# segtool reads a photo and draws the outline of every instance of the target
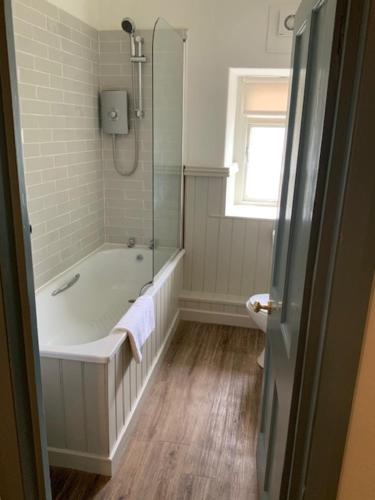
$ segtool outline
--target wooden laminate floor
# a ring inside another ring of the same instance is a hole
[[[180,324],[149,390],[141,402],[136,414],[136,423],[132,428],[121,466],[111,479],[97,475],[56,468],[51,469],[53,499],[68,500],[100,499],[117,500],[131,499],[138,500],[202,500],[256,500],[256,466],[255,461],[257,416],[260,397],[262,370],[256,365],[256,359],[263,346],[263,333],[241,328],[184,322]]]

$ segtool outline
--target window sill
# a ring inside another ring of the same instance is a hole
[[[271,220],[275,220],[277,216],[277,209],[276,207],[257,205],[253,205],[240,204],[236,205],[227,206],[226,209],[225,215],[231,217],[239,217],[252,219]]]

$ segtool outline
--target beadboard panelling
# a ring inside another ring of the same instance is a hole
[[[65,428],[65,413],[63,387],[61,373],[61,367],[62,361],[58,359],[48,358],[41,358],[41,374],[43,382],[43,392],[46,417],[46,423],[49,445],[58,448],[66,449]]]
[[[100,455],[104,450],[108,453],[108,429],[104,426],[102,421],[103,417],[103,410],[106,404],[106,368],[104,364],[84,363],[84,382],[83,391],[85,395],[85,405],[86,409],[85,420],[86,421],[85,430],[87,434],[87,452],[93,454]]]
[[[33,227],[32,240],[33,262],[36,288],[40,286],[69,267],[102,244],[104,240],[104,208],[100,134],[99,130],[97,98],[98,90],[98,32],[94,29],[58,8],[43,0],[14,0],[12,4],[14,25],[18,86],[20,100],[25,178],[29,216]]]
[[[47,425],[47,434],[51,465],[70,467],[111,476],[117,466],[125,440],[125,432],[156,364],[167,344],[178,323],[179,315],[178,299],[182,288],[183,268],[183,260],[181,252],[147,293],[153,297],[156,317],[156,328],[142,348],[143,363],[137,364],[132,357],[129,341],[127,337],[107,364],[41,357],[42,379]]]
[[[62,378],[65,416],[64,414],[66,443],[67,449],[79,449],[87,451],[87,447],[88,437],[86,427],[87,420],[86,415],[87,411],[91,411],[86,406],[86,401],[84,387],[84,375],[85,363],[78,363],[74,361],[66,360],[62,360]],[[70,389],[74,386],[74,390]]]
[[[186,251],[183,289],[199,297],[201,293],[216,294],[221,297],[226,296],[230,306],[230,299],[235,297],[244,303],[249,295],[269,291],[272,260],[272,234],[274,227],[274,221],[224,216],[226,181],[225,176],[195,175],[193,170],[185,178],[185,247]],[[200,307],[195,300],[194,309],[212,310],[205,301]],[[243,312],[234,311],[233,313],[245,316]],[[182,308],[186,307],[183,303]]]

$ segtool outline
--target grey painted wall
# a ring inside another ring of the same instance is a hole
[[[68,14],[43,0],[21,0],[13,2],[13,8],[18,75],[26,185],[30,220],[33,227],[32,242],[35,282],[38,287],[92,251],[104,241],[104,212],[101,143],[97,109],[98,77],[98,32],[94,29]]]

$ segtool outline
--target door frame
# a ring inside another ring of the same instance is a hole
[[[375,53],[375,0],[354,1],[338,0],[338,11],[341,21],[336,37],[336,53],[332,56],[340,58],[339,88],[334,109],[330,110],[334,118],[330,147],[326,150],[328,170],[324,190],[321,194],[322,214],[317,240],[317,251],[310,268],[313,278],[305,336],[300,345],[296,371],[296,386],[294,392],[286,458],[280,499],[308,499],[333,500],[337,493],[362,345],[375,264],[375,170],[373,166],[373,140],[371,136],[375,114],[375,98],[373,94],[375,79],[373,64]]]
[[[345,25],[340,42],[341,72],[329,166],[328,181],[324,195],[323,215],[319,235],[319,246],[313,270],[314,276],[306,338],[297,366],[297,383],[293,405],[290,431],[281,498],[332,500],[337,491],[361,349],[374,266],[375,229],[373,225],[375,172],[371,163],[373,144],[368,139],[375,113],[375,98],[372,91],[375,85],[375,73],[371,72],[375,51],[375,9],[373,0],[358,2],[342,0],[337,3],[347,7]],[[6,237],[0,239],[0,389],[6,403],[1,409],[7,430],[0,456],[0,470],[10,472],[4,475],[3,498],[22,498],[16,492],[22,492],[24,498],[50,499],[46,437],[42,398],[29,227],[25,192],[16,78],[16,69],[10,0],[2,0],[0,13],[0,230]],[[341,349],[338,357],[337,344]]]
[[[16,70],[13,24],[10,0],[1,0],[0,5],[0,229],[1,233],[0,244],[0,380],[2,435],[0,455],[0,495],[4,500],[37,498],[42,500],[51,498],[49,477],[46,432],[42,396],[40,368],[30,236],[24,180]]]

